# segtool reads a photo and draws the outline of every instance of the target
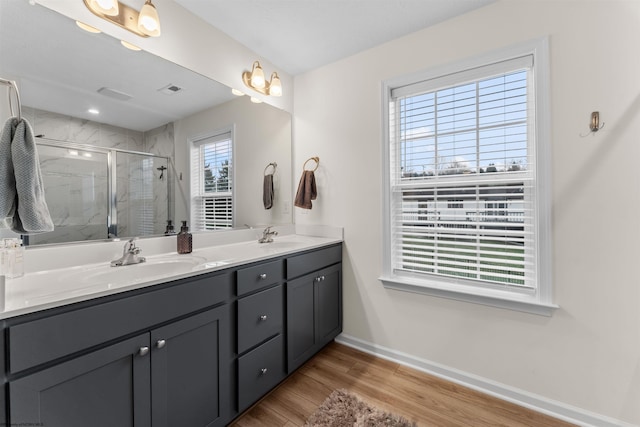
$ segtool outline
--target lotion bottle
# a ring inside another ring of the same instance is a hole
[[[178,254],[187,254],[192,252],[192,234],[188,231],[187,221],[182,221],[181,229],[177,236],[177,250]]]

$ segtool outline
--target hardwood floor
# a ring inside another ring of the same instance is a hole
[[[570,424],[432,376],[368,354],[334,342],[330,344],[264,398],[231,424],[236,427],[275,427],[280,426],[289,427],[302,426],[306,420],[329,395],[334,389],[343,388],[355,393],[371,404],[409,419],[419,426],[467,427],[471,426],[544,427],[564,427]]]

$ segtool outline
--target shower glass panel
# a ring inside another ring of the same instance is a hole
[[[168,196],[167,173],[168,163],[167,158],[124,152],[117,152],[115,156],[116,172],[116,206],[117,214],[114,221],[117,225],[116,232],[118,237],[128,237],[159,234],[164,232],[168,215],[169,201]]]
[[[39,144],[38,151],[47,203],[55,228],[52,232],[28,236],[28,245],[103,239],[108,238],[109,198],[109,182],[108,167],[109,153],[74,147],[63,147]]]
[[[144,153],[75,144],[39,138],[37,143],[46,199],[55,227],[53,232],[22,237],[27,245],[31,245],[99,240],[163,234],[169,214],[168,158]]]

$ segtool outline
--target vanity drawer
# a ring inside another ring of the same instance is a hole
[[[174,285],[155,290],[78,309],[35,319],[8,326],[9,372],[14,373],[57,359],[154,326],[185,315],[230,300],[232,291],[233,276],[230,272],[212,276],[176,281]]]
[[[311,272],[342,261],[342,244],[337,245],[295,256],[289,257],[287,260],[287,279],[298,277]]]
[[[272,336],[282,333],[283,329],[284,307],[284,287],[281,285],[274,287],[240,299],[238,301],[237,319],[238,331],[238,354],[242,353],[247,350]]]
[[[266,262],[250,267],[239,269],[237,273],[237,295],[240,296],[266,287],[277,283],[283,280],[283,260],[276,260],[278,261]]]
[[[238,359],[238,395],[239,411],[241,412],[260,398],[280,382],[286,375],[285,367],[284,344],[284,339],[282,335],[279,335]]]

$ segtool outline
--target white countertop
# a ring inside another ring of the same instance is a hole
[[[342,242],[342,230],[337,228],[317,228],[302,230],[297,227],[289,226],[281,229],[274,227],[281,234],[275,237],[273,243],[259,244],[255,238],[256,230],[231,231],[224,234],[194,234],[194,248],[191,254],[180,255],[175,252],[162,252],[168,243],[175,247],[175,237],[162,237],[157,241],[142,239],[136,242],[146,259],[144,263],[119,267],[110,267],[110,261],[120,256],[124,242],[105,242],[104,245],[111,245],[120,251],[117,257],[111,256],[99,262],[83,262],[78,265],[62,265],[58,268],[39,270],[31,267],[23,277],[6,280],[5,301],[4,310],[0,312],[0,319],[8,318],[127,291],[228,268]],[[77,253],[78,259],[87,260],[94,256],[101,256],[105,251],[105,247],[79,245],[61,248],[57,255],[69,259],[69,251]],[[43,261],[46,257],[50,258],[57,248],[49,248],[41,253],[26,251],[25,263],[33,262],[48,267],[52,264]],[[312,234],[295,234],[301,231]],[[146,245],[151,250],[145,251]]]

